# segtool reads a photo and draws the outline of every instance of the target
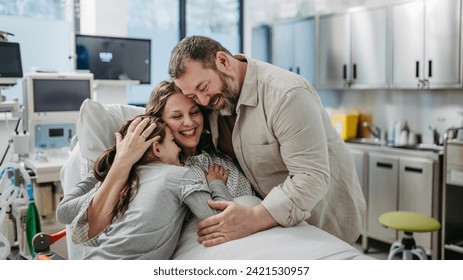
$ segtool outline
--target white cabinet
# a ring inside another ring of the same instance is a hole
[[[294,72],[302,76],[313,84],[315,79],[314,62],[314,57],[315,47],[314,43],[315,39],[314,20],[313,18],[308,18],[306,19],[281,22],[275,23],[272,27],[272,57],[271,62],[275,65],[287,70]]]
[[[367,163],[368,155],[366,152],[362,150],[350,149],[350,152],[353,158],[355,167],[357,174],[362,190],[364,196],[366,199],[367,193],[367,173],[365,168]]]
[[[397,240],[396,232],[381,225],[378,220],[379,216],[387,212],[393,211],[397,211],[397,204],[399,184],[398,178],[399,172],[399,159],[395,156],[391,156],[380,153],[369,153],[368,186],[368,211],[367,236],[388,243],[392,243]]]
[[[356,171],[362,190],[368,208],[368,198],[367,200],[368,192],[367,186],[368,174],[367,170],[368,160],[368,152],[361,149],[349,148],[350,152],[353,158],[354,163]],[[362,231],[361,243],[364,251],[368,249],[367,229],[366,224],[367,226],[367,217],[365,217],[364,223],[364,227]]]
[[[320,16],[319,23],[318,46],[318,61],[317,88],[339,89],[348,88],[384,88],[388,86],[387,69],[387,7],[381,7],[379,8],[362,10],[348,13]]]
[[[460,21],[461,11],[461,2],[457,0],[421,0],[408,2],[394,3],[392,7],[392,87],[397,88],[444,88],[461,86],[460,61],[461,44],[460,40],[461,25]]]
[[[447,139],[444,143],[444,159],[443,194],[442,217],[442,259],[459,260],[463,260],[463,219],[460,217],[463,212],[463,140],[455,139]],[[458,128],[463,130],[463,127]]]
[[[399,184],[398,209],[402,211],[410,211],[419,213],[433,218],[433,206],[437,206],[433,202],[433,177],[434,161],[428,159],[412,158],[400,158],[399,163]],[[432,233],[414,233],[415,242],[424,247],[430,249],[437,245],[438,239],[435,240],[436,244],[433,246]],[[401,232],[400,238],[402,238],[402,234]]]
[[[368,237],[388,243],[390,243],[402,238],[402,231],[399,236],[396,231],[383,227],[378,220],[379,216],[390,211],[409,211],[416,212],[431,217],[438,218],[438,199],[439,195],[438,191],[434,186],[438,185],[438,172],[436,161],[428,158],[413,157],[390,154],[379,152],[369,152],[368,183],[367,233]],[[435,260],[438,253],[438,233],[414,233],[416,243],[426,248]]]

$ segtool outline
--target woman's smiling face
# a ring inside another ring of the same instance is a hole
[[[175,93],[168,97],[162,114],[162,118],[169,127],[177,143],[183,150],[186,155],[194,155],[196,152],[196,148],[198,144],[203,130],[204,120],[203,114],[197,104],[192,100],[179,92],[180,93]]]

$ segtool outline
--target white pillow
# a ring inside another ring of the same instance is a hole
[[[123,123],[137,115],[143,114],[145,112],[145,108],[135,106],[119,104],[110,104],[104,105],[94,100],[86,99],[81,106],[78,119],[77,134],[82,155],[86,158],[94,162],[101,154],[101,153],[115,144],[115,132],[119,130]]]

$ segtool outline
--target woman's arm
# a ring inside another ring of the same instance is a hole
[[[126,135],[123,140],[121,134],[116,133],[116,154],[112,165],[106,177],[90,203],[87,211],[87,215],[89,225],[88,236],[91,239],[105,229],[108,225],[112,223],[113,217],[112,213],[115,205],[119,198],[121,190],[126,183],[132,166],[136,163],[153,143],[159,139],[158,136],[148,140],[140,135],[144,133],[148,136],[154,129],[156,124],[151,124],[148,128],[144,129],[149,121],[149,118],[142,119],[138,118],[130,124]]]
[[[89,173],[86,178],[71,189],[69,193],[65,195],[59,204],[56,211],[56,217],[59,222],[65,224],[71,224],[73,220],[79,212],[84,201],[88,198],[88,194],[90,190],[94,188],[98,181],[96,179],[93,174],[94,173]]]

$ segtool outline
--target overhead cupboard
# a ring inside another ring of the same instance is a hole
[[[315,78],[314,61],[314,49],[315,27],[313,18],[308,18],[304,19],[282,21],[273,25],[272,32],[273,37],[271,46],[272,52],[272,62],[273,64],[282,68],[296,73],[302,76],[310,82],[314,82]]]
[[[461,2],[457,0],[420,0],[395,3],[392,7],[392,20],[393,24],[392,51],[393,62],[392,77],[392,88],[439,88],[460,87],[461,83],[460,63],[461,59],[461,41],[460,37],[461,31]]]
[[[461,36],[462,22],[462,5],[460,0],[396,0],[387,5],[364,7],[328,14],[319,14],[311,18],[287,20],[276,22],[271,25],[271,39],[268,47],[271,51],[271,63],[302,75],[321,89],[384,89],[388,88],[407,89],[462,88],[462,40]]]
[[[342,89],[347,88],[382,88],[387,87],[387,7],[381,7],[381,8],[369,9],[353,12],[320,16],[319,21],[318,53],[317,74],[317,84],[318,88]]]

